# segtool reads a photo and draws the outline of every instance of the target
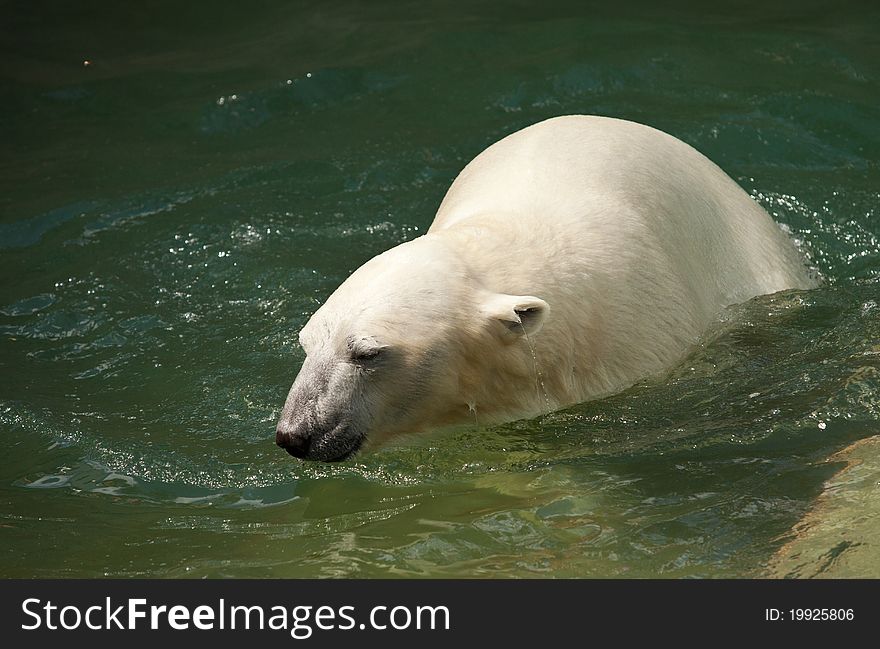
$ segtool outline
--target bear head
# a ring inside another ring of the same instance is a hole
[[[549,305],[540,298],[496,292],[484,287],[465,261],[440,238],[430,234],[394,248],[374,258],[355,271],[312,316],[298,336],[306,357],[290,390],[276,428],[276,443],[297,458],[324,461],[344,460],[358,451],[366,441],[374,445],[400,434],[473,422],[478,395],[499,375],[509,372],[529,374],[528,365],[514,343],[540,330],[549,312]]]

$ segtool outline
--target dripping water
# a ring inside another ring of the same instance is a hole
[[[534,347],[526,331],[524,326],[520,323],[524,336],[529,348],[532,357],[535,376],[536,391],[540,400],[543,396],[544,406],[544,414],[553,410],[541,370],[540,369]]]
[[[473,413],[474,421],[474,426],[479,429],[478,416],[477,417],[476,402],[468,402],[467,405],[469,409]]]

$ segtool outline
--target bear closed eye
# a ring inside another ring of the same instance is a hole
[[[589,116],[564,116],[533,125],[496,142],[470,162],[451,185],[427,234],[378,255],[356,270],[315,313],[300,333],[310,350],[289,392],[277,426],[276,442],[298,458],[326,461],[345,460],[367,443],[374,444],[405,433],[472,423],[476,411],[483,426],[519,419],[610,394],[674,368],[724,307],[766,293],[815,285],[793,244],[763,209],[717,166],[682,141],[649,127],[617,119]],[[373,363],[385,364],[390,371],[363,371]]]

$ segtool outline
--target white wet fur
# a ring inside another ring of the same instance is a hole
[[[312,390],[313,419],[349,417],[364,436],[378,440],[396,433],[474,422],[484,425],[526,417],[609,394],[675,367],[725,306],[786,289],[804,289],[815,286],[797,250],[769,215],[714,163],[680,140],[647,126],[616,119],[591,116],[563,116],[532,125],[493,144],[465,167],[448,191],[427,234],[375,257],[352,274],[315,314],[300,335],[309,357],[298,379],[299,391]],[[352,363],[345,354],[352,337],[378,341],[390,350],[384,367]],[[309,361],[331,367],[330,381],[316,387],[308,375]],[[278,426],[298,416],[286,407]]]

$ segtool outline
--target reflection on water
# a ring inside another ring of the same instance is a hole
[[[877,60],[870,47],[871,17],[828,16],[798,4],[802,22],[782,29],[768,17],[664,15],[649,7],[634,17],[571,7],[538,21],[525,7],[502,15],[478,2],[457,19],[417,20],[400,7],[340,5],[337,16],[271,2],[259,16],[225,4],[212,25],[170,4],[156,3],[156,15],[173,23],[159,42],[151,26],[121,42],[115,27],[131,17],[68,8],[62,27],[47,27],[42,51],[25,14],[3,27],[11,66],[3,77],[4,173],[0,221],[0,417],[7,457],[0,465],[0,546],[4,576],[742,576],[813,573],[779,559],[792,542],[801,556],[824,556],[837,546],[821,534],[791,535],[815,526],[841,461],[826,461],[838,450],[877,433],[880,343],[877,161],[880,157]],[[682,138],[718,162],[791,233],[825,281],[819,290],[765,296],[729,310],[684,364],[664,379],[532,421],[409,439],[338,465],[299,464],[273,445],[273,424],[302,356],[294,333],[349,272],[374,254],[424,233],[449,182],[467,161],[498,137],[544,117],[576,111],[647,121]],[[82,35],[103,46],[83,54]]]
[[[769,562],[768,576],[776,577],[860,578],[875,574],[878,546],[880,542],[880,516],[876,496],[877,486],[880,482],[880,455],[878,451],[880,437],[875,436],[858,441],[835,454],[828,460],[841,468],[827,483],[824,490],[806,516],[783,538],[785,542]]]

